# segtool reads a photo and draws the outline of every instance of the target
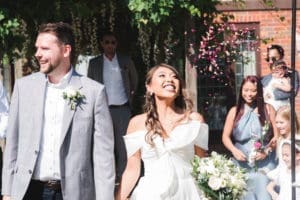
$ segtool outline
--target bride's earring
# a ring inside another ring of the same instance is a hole
[[[152,91],[147,91],[147,94],[152,97],[154,94]]]

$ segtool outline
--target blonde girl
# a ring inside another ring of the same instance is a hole
[[[285,105],[285,106],[280,107],[276,113],[275,120],[275,124],[278,130],[278,134],[277,145],[276,151],[279,162],[278,166],[267,174],[270,179],[273,179],[278,176],[279,170],[283,163],[281,152],[282,142],[285,140],[290,140],[291,136],[291,109],[289,105]],[[296,133],[295,137],[300,140],[299,126],[299,122],[295,113],[295,133]]]

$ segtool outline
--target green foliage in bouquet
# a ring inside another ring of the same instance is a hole
[[[210,157],[201,158],[196,155],[192,161],[192,165],[193,169],[192,174],[196,181],[198,186],[204,193],[206,198],[210,200],[237,200],[241,198],[246,190],[246,184],[247,178],[246,171],[233,163],[233,161],[227,158],[223,155],[221,155],[215,152],[212,152]]]

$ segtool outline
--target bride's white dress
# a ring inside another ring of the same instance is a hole
[[[172,131],[167,139],[164,139],[158,136],[154,139],[155,146],[151,147],[145,140],[146,130],[140,130],[124,136],[128,156],[132,155],[140,149],[141,151],[141,156],[144,163],[144,175],[140,180],[133,192],[130,200],[197,200],[201,199],[201,192],[197,186],[192,176],[191,177],[192,168],[190,163],[194,156],[194,145],[198,146],[204,149],[208,149],[208,128],[207,124],[192,120],[179,125]]]

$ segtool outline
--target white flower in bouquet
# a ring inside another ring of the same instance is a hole
[[[257,153],[256,149],[254,148],[252,148],[252,149],[248,156],[248,165],[252,167],[256,166],[255,165],[255,157]]]
[[[220,178],[215,176],[211,176],[209,179],[208,183],[209,187],[213,190],[219,190],[222,186],[222,181],[224,181]]]
[[[238,200],[243,195],[246,190],[246,181],[247,177],[246,175],[246,171],[233,163],[233,161],[227,158],[223,155],[217,154],[216,152],[212,152],[210,157],[200,158],[196,155],[192,161],[192,165],[193,169],[192,174],[197,184],[204,194],[206,199],[213,200],[217,199],[220,200]]]
[[[265,121],[265,123],[263,127],[262,126],[261,134],[259,135],[252,133],[251,137],[252,147],[251,151],[248,156],[248,165],[252,167],[256,167],[257,169],[256,164],[255,157],[257,153],[258,152],[260,152],[264,151],[266,147],[268,146],[264,145],[264,141],[270,127],[270,123],[267,121]]]

